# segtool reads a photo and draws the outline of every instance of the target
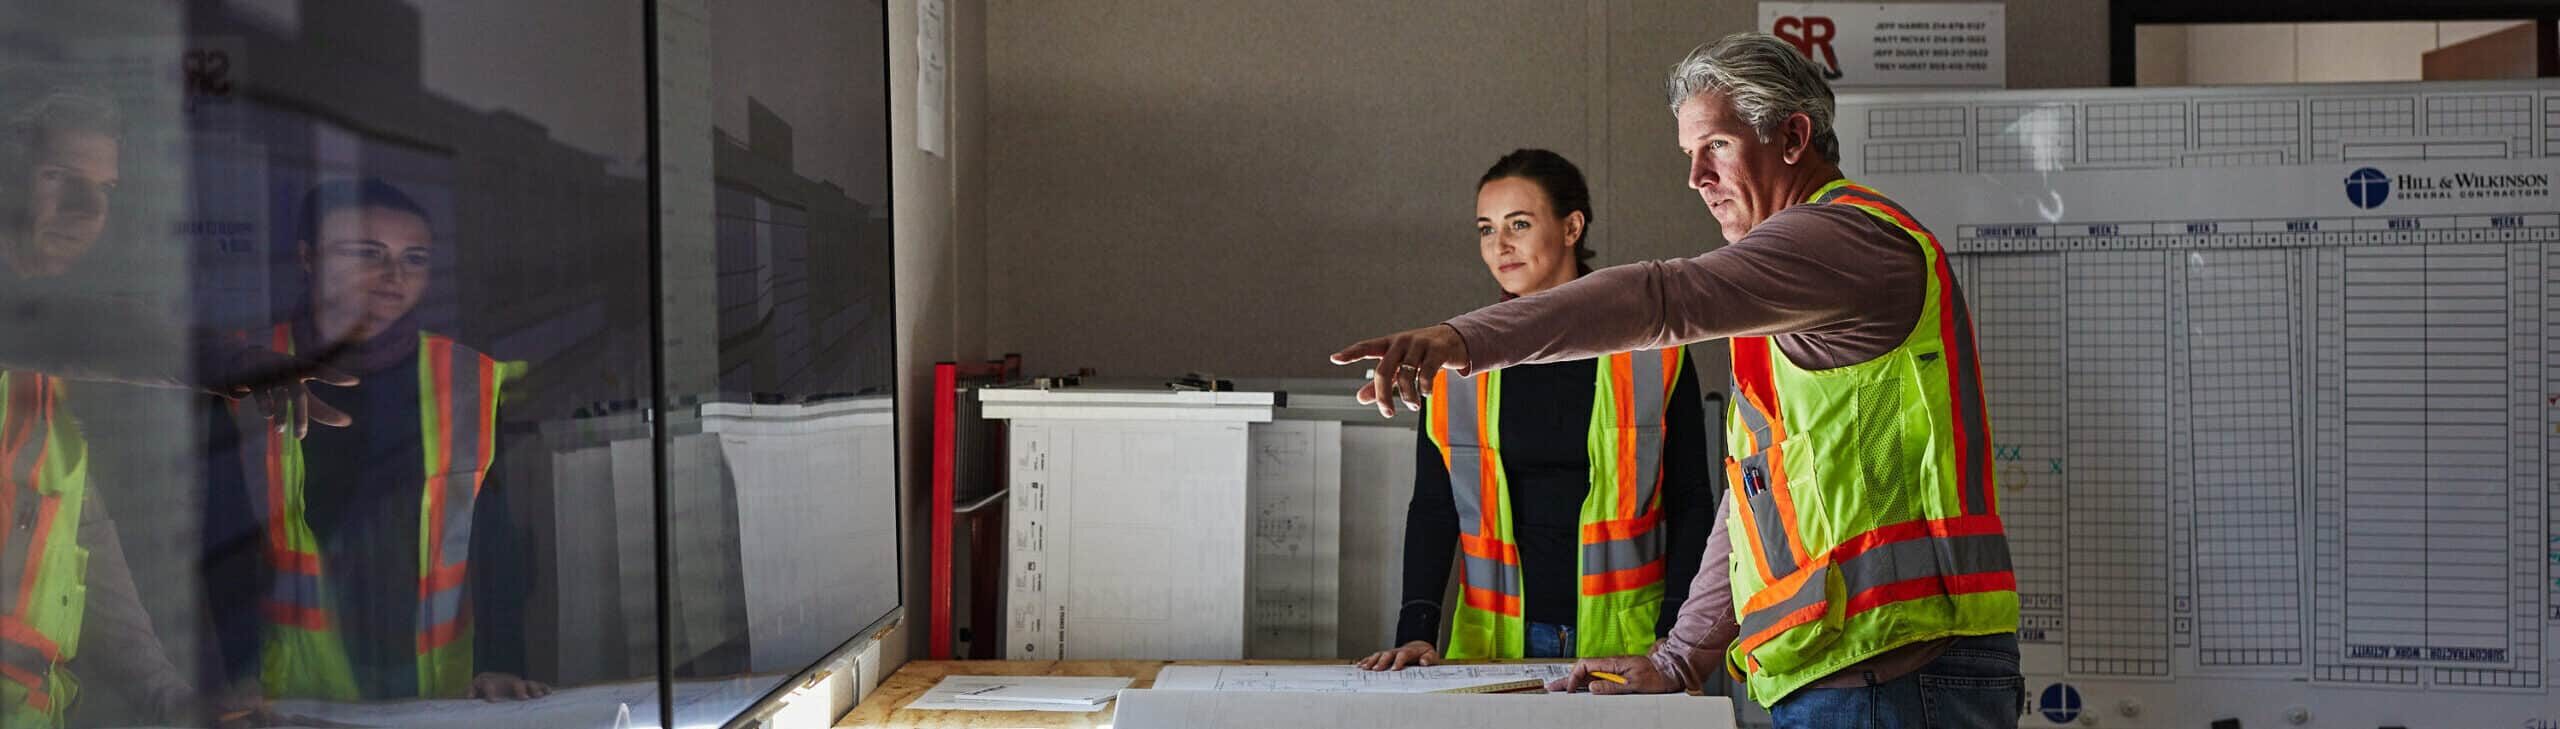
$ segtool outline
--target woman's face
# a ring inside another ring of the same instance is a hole
[[[312,277],[314,318],[320,334],[337,343],[365,341],[383,332],[417,306],[429,284],[433,238],[425,221],[414,213],[383,207],[348,207],[328,212],[321,220],[317,232],[320,240],[304,242],[304,265]]]
[[[1506,177],[1487,182],[1479,188],[1476,223],[1481,257],[1500,286],[1511,295],[1527,296],[1570,281],[1576,276],[1576,254],[1585,219],[1579,212],[1558,219],[1543,188],[1526,178]]]

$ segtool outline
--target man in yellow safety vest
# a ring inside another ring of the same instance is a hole
[[[1731,340],[1733,404],[1727,427],[1729,497],[1705,558],[1728,569],[1701,569],[1676,627],[1646,656],[1584,660],[1549,688],[1613,693],[1682,691],[1720,667],[1741,678],[1780,727],[1831,726],[1854,714],[1889,726],[2015,727],[2024,697],[2017,650],[2018,601],[1990,466],[1991,433],[1983,405],[1973,329],[1961,290],[1933,233],[1885,195],[1840,175],[1832,93],[1818,69],[1788,45],[1766,34],[1744,33],[1701,47],[1673,68],[1668,90],[1691,185],[1719,223],[1729,244],[1694,258],[1607,268],[1535,297],[1512,300],[1432,326],[1357,343],[1333,356],[1336,362],[1379,360],[1360,397],[1390,414],[1396,401],[1414,404],[1430,374],[1446,367],[1467,374],[1510,366],[1718,339]],[[1626,682],[1591,683],[1593,671],[1620,673]]]

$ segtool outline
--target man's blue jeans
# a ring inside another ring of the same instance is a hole
[[[1962,638],[1936,659],[1910,674],[1878,683],[1870,673],[1865,686],[1821,689],[1807,688],[1781,699],[1771,712],[1776,729],[1814,728],[1869,729],[1960,729],[2017,727],[2024,700],[2024,682],[2015,633]]]
[[[1576,658],[1576,638],[1573,626],[1547,623],[1528,622],[1524,658]]]

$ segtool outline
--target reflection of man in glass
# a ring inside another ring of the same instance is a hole
[[[320,396],[353,419],[353,427],[315,429],[298,438],[241,413],[242,482],[217,486],[208,535],[256,533],[257,544],[215,543],[216,554],[254,550],[262,564],[259,594],[215,595],[234,680],[255,678],[269,697],[350,700],[422,697],[520,699],[545,695],[549,687],[523,679],[521,554],[492,478],[500,393],[521,366],[495,360],[451,339],[419,328],[414,314],[428,287],[435,240],[425,208],[389,184],[368,180],[322,184],[304,198],[297,245],[310,293],[301,314],[253,337],[284,353],[309,352],[360,378],[360,385]],[[222,527],[224,521],[260,525],[247,531]]]
[[[105,505],[89,493],[87,438],[67,410],[68,381],[117,367],[66,347],[46,348],[41,340],[21,339],[1,348],[0,369],[0,727],[60,727],[81,681],[139,703],[143,713],[166,721],[199,719],[193,691],[171,665],[144,610]],[[17,78],[6,91],[33,91],[32,99],[0,111],[0,288],[9,289],[14,327],[53,293],[68,294],[58,281],[99,241],[105,231],[110,198],[119,178],[120,113],[105,95],[34,87]]]

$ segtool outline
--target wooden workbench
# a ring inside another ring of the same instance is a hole
[[[1020,728],[1029,729],[1106,727],[1112,723],[1113,708],[1087,713],[1041,712],[986,712],[907,710],[902,708],[949,675],[1100,676],[1133,676],[1132,688],[1149,688],[1160,669],[1168,665],[1343,665],[1349,660],[1153,661],[1149,660],[1040,661],[911,661],[895,671],[843,718],[838,727],[916,727],[953,729]]]

